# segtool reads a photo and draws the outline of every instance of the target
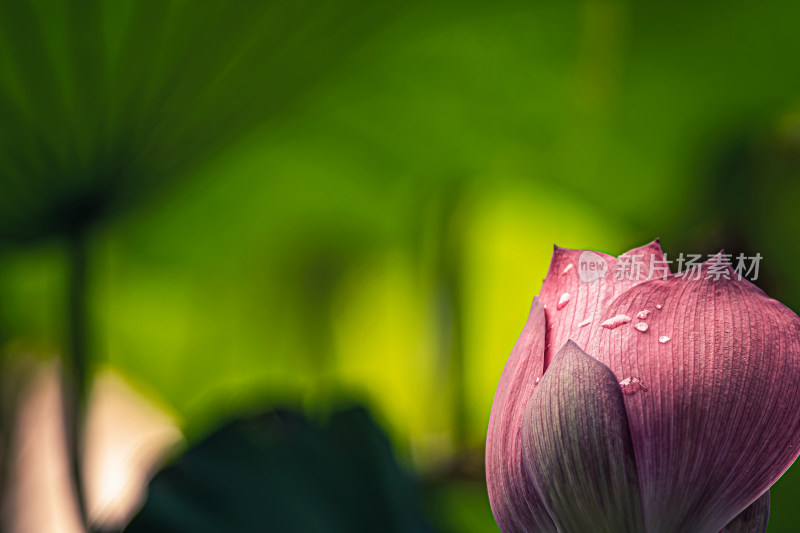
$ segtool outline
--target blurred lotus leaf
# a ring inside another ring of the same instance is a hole
[[[357,2],[197,2],[151,0],[114,2],[67,0],[30,0],[0,4],[0,239],[24,241],[83,230],[99,220],[166,187],[173,180],[214,159],[225,148],[260,125],[289,111],[375,27],[375,11]]]
[[[195,533],[236,531],[241,533],[269,531],[313,533],[351,533],[380,531],[390,533],[433,532],[423,514],[414,482],[398,465],[393,456],[387,439],[363,408],[354,408],[335,413],[324,428],[320,428],[292,411],[275,411],[253,418],[230,422],[191,448],[152,480],[146,504],[126,529],[126,533],[189,532]]]

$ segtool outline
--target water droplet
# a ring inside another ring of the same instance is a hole
[[[647,392],[648,389],[643,382],[641,378],[634,377],[626,378],[619,382],[620,387],[623,394],[628,395],[634,394],[641,390]]]
[[[656,304],[656,309],[659,310],[660,310],[664,307],[660,304],[658,304],[657,306]]]
[[[660,336],[658,340],[659,340],[660,343],[665,343],[671,340],[672,339],[668,336]]]
[[[601,323],[601,326],[607,329],[613,329],[623,324],[630,322],[631,318],[628,316],[623,314],[619,314]]]
[[[557,305],[557,310],[561,310],[570,301],[571,295],[567,292],[566,292],[561,295]]]
[[[648,329],[648,325],[643,322],[639,322],[641,323],[637,323],[634,327],[635,329],[641,332],[646,332]]]
[[[581,322],[578,326],[579,327],[584,327],[592,323],[592,319],[590,318]]]
[[[540,381],[540,377],[538,377],[535,379],[534,386],[538,385]]]
[[[640,311],[636,316],[637,319],[643,319],[641,320],[647,319],[650,313],[650,310],[645,309],[645,310]]]
[[[574,268],[574,265],[571,263],[564,268],[563,273],[564,274],[568,273],[568,272]]]

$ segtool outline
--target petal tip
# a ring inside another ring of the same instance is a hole
[[[568,339],[564,346],[563,345],[562,350],[569,349],[576,349],[582,352],[583,351],[577,343],[571,339]]]
[[[553,359],[553,364],[557,360],[565,357],[572,356],[589,358],[593,361],[600,362],[584,351],[578,343],[571,339],[568,339],[558,351]]]
[[[529,313],[529,317],[544,310],[543,305],[537,294],[533,299],[530,308]]]

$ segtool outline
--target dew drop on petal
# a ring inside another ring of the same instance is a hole
[[[607,329],[613,329],[623,324],[630,322],[631,318],[628,316],[623,314],[619,314],[601,323],[601,326]]]
[[[634,327],[635,329],[641,332],[646,332],[648,329],[648,325],[643,322],[639,322],[641,323],[637,323]]]
[[[578,326],[579,327],[584,327],[592,323],[592,319],[590,318],[581,322]]]
[[[643,319],[641,320],[647,319],[650,313],[650,310],[645,309],[645,310],[640,311],[636,316],[637,319]]]
[[[656,304],[656,309],[659,310],[661,310],[663,308],[662,304],[658,304],[657,306]]]
[[[668,336],[660,336],[658,340],[659,340],[660,343],[665,343],[671,340],[672,339]]]
[[[621,388],[621,392],[626,395],[631,395],[636,393],[641,390],[642,391],[647,392],[648,389],[643,382],[641,378],[634,377],[626,378],[619,382]]]
[[[567,273],[574,268],[574,265],[571,263],[569,263],[564,269],[562,273],[565,274]]]
[[[571,297],[570,293],[566,292],[561,295],[557,305],[557,310],[561,310],[569,302]]]

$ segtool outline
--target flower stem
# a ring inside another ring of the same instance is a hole
[[[87,514],[83,475],[83,442],[87,396],[88,364],[88,262],[87,232],[78,228],[67,236],[68,279],[67,296],[67,310],[68,340],[64,356],[63,379],[63,398],[66,444],[70,475],[80,519],[86,531],[91,531]]]

